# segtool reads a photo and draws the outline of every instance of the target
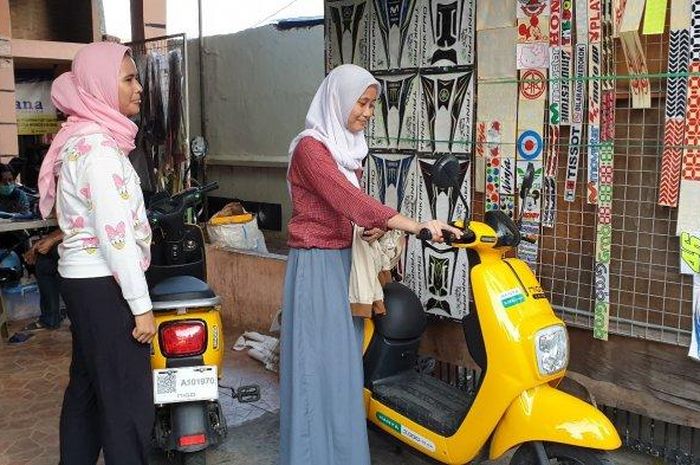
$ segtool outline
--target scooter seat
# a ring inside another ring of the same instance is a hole
[[[154,309],[160,309],[176,307],[186,307],[215,305],[219,303],[219,299],[206,282],[192,276],[177,276],[165,279],[157,284],[150,290],[150,294]]]

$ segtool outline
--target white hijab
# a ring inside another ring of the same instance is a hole
[[[355,104],[369,86],[374,85],[380,91],[381,87],[378,81],[364,68],[351,64],[345,64],[337,67],[328,74],[317,91],[306,116],[305,129],[292,140],[289,150],[290,166],[294,151],[301,138],[309,136],[321,142],[328,148],[337,164],[339,169],[352,184],[359,187],[359,183],[355,171],[362,166],[362,161],[367,154],[368,148],[363,131],[353,133],[347,127],[349,116]]]

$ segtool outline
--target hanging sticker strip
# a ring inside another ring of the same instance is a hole
[[[596,235],[596,252],[595,275],[594,337],[600,339],[607,340],[610,308],[610,269],[612,226],[612,208],[614,140],[614,118],[615,96],[614,84],[612,80],[605,79],[602,83],[603,101],[601,107],[601,142],[598,179],[598,213]],[[611,46],[612,34],[612,18],[613,10],[611,0],[603,0],[603,16],[601,41],[603,45],[603,74],[607,77],[611,72],[613,51]]]
[[[690,9],[689,0],[672,0],[668,64],[668,73],[666,99],[664,133],[664,145],[662,158],[658,201],[659,205],[673,207],[677,207],[679,193],[685,129],[686,103],[688,84],[688,79],[687,75],[690,51],[690,21],[688,13]]]
[[[574,124],[570,126],[570,132],[568,148],[568,156],[565,186],[564,200],[568,202],[575,202],[575,194],[578,175],[578,170],[580,154],[580,150],[582,146],[583,138],[583,125],[579,124]]]
[[[517,46],[516,53],[517,67],[520,71],[517,122],[517,141],[516,182],[519,187],[523,176],[529,165],[535,170],[536,178],[530,193],[519,206],[523,215],[522,227],[530,232],[536,230],[538,235],[541,222],[541,213],[544,149],[543,120],[550,115],[545,112],[545,103],[547,96],[547,70],[550,64],[549,42],[550,22],[550,2],[546,0],[540,0],[529,2],[517,2],[516,14],[520,20],[529,18],[530,22],[535,18],[541,29],[549,32],[544,37],[544,41],[523,43],[527,38],[520,34],[520,42]],[[518,255],[535,270],[537,265],[538,244],[528,244],[518,248]]]
[[[592,204],[597,203],[598,191],[598,172],[600,145],[600,114],[601,92],[601,28],[602,14],[600,0],[588,0],[588,28],[589,50],[589,75],[588,116],[589,129],[588,136],[588,159],[587,182],[587,203]]]
[[[486,172],[485,195],[485,211],[494,211],[500,209],[500,184],[502,168],[501,167],[501,144],[500,123],[495,120],[487,124],[486,135]]]
[[[550,79],[548,109],[549,113],[548,124],[549,122],[547,151],[545,161],[546,165],[543,192],[543,200],[542,223],[543,227],[553,228],[556,222],[556,179],[558,164],[558,146],[560,117],[560,111],[563,104],[569,105],[570,99],[563,101],[561,93],[562,85],[562,34],[567,34],[570,43],[572,24],[572,17],[571,2],[567,0],[566,4],[569,10],[562,12],[562,5],[560,0],[550,0],[550,25],[549,29],[550,61]]]
[[[688,90],[687,99],[686,124],[684,142],[685,147],[681,167],[681,184],[679,198],[679,207],[677,225],[677,234],[686,231],[700,230],[700,216],[697,212],[697,206],[700,202],[700,76],[696,75],[700,72],[700,2],[692,1],[691,30],[691,41]]]
[[[622,21],[622,19],[626,5],[627,0],[613,0],[614,19],[613,20],[613,38],[618,38]]]
[[[619,35],[629,74],[633,76],[639,76],[629,80],[630,90],[630,94],[632,98],[632,108],[651,108],[651,100],[650,83],[648,77],[648,69],[646,64],[646,60],[639,36],[639,28],[643,12],[644,2],[640,1],[630,1],[626,3],[621,22]]]
[[[572,79],[573,71],[572,40],[573,16],[573,1],[565,0],[561,5],[561,28],[560,36],[556,39],[550,34],[550,47],[560,47],[560,73],[560,125],[569,125],[571,121]],[[556,44],[552,43],[557,40]]]
[[[615,81],[611,78],[615,73],[614,50],[614,44],[612,36],[613,22],[613,13],[612,0],[604,0],[604,13],[602,43],[603,58],[602,63],[602,72],[603,76],[602,87],[601,122],[601,142],[614,141],[615,135],[615,119],[616,97]]]
[[[667,4],[667,0],[646,0],[646,7],[644,16],[643,35],[661,34],[664,32]]]

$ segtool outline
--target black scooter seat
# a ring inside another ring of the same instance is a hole
[[[188,301],[217,298],[215,294],[206,282],[192,276],[177,276],[164,279],[150,290],[151,301],[156,302]]]

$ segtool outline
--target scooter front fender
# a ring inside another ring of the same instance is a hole
[[[591,405],[575,397],[544,384],[523,392],[509,407],[497,426],[492,438],[490,450],[490,459],[498,458],[510,449],[522,443],[533,441],[544,441],[602,450],[613,450],[621,447],[621,440],[614,426],[603,413]]]

